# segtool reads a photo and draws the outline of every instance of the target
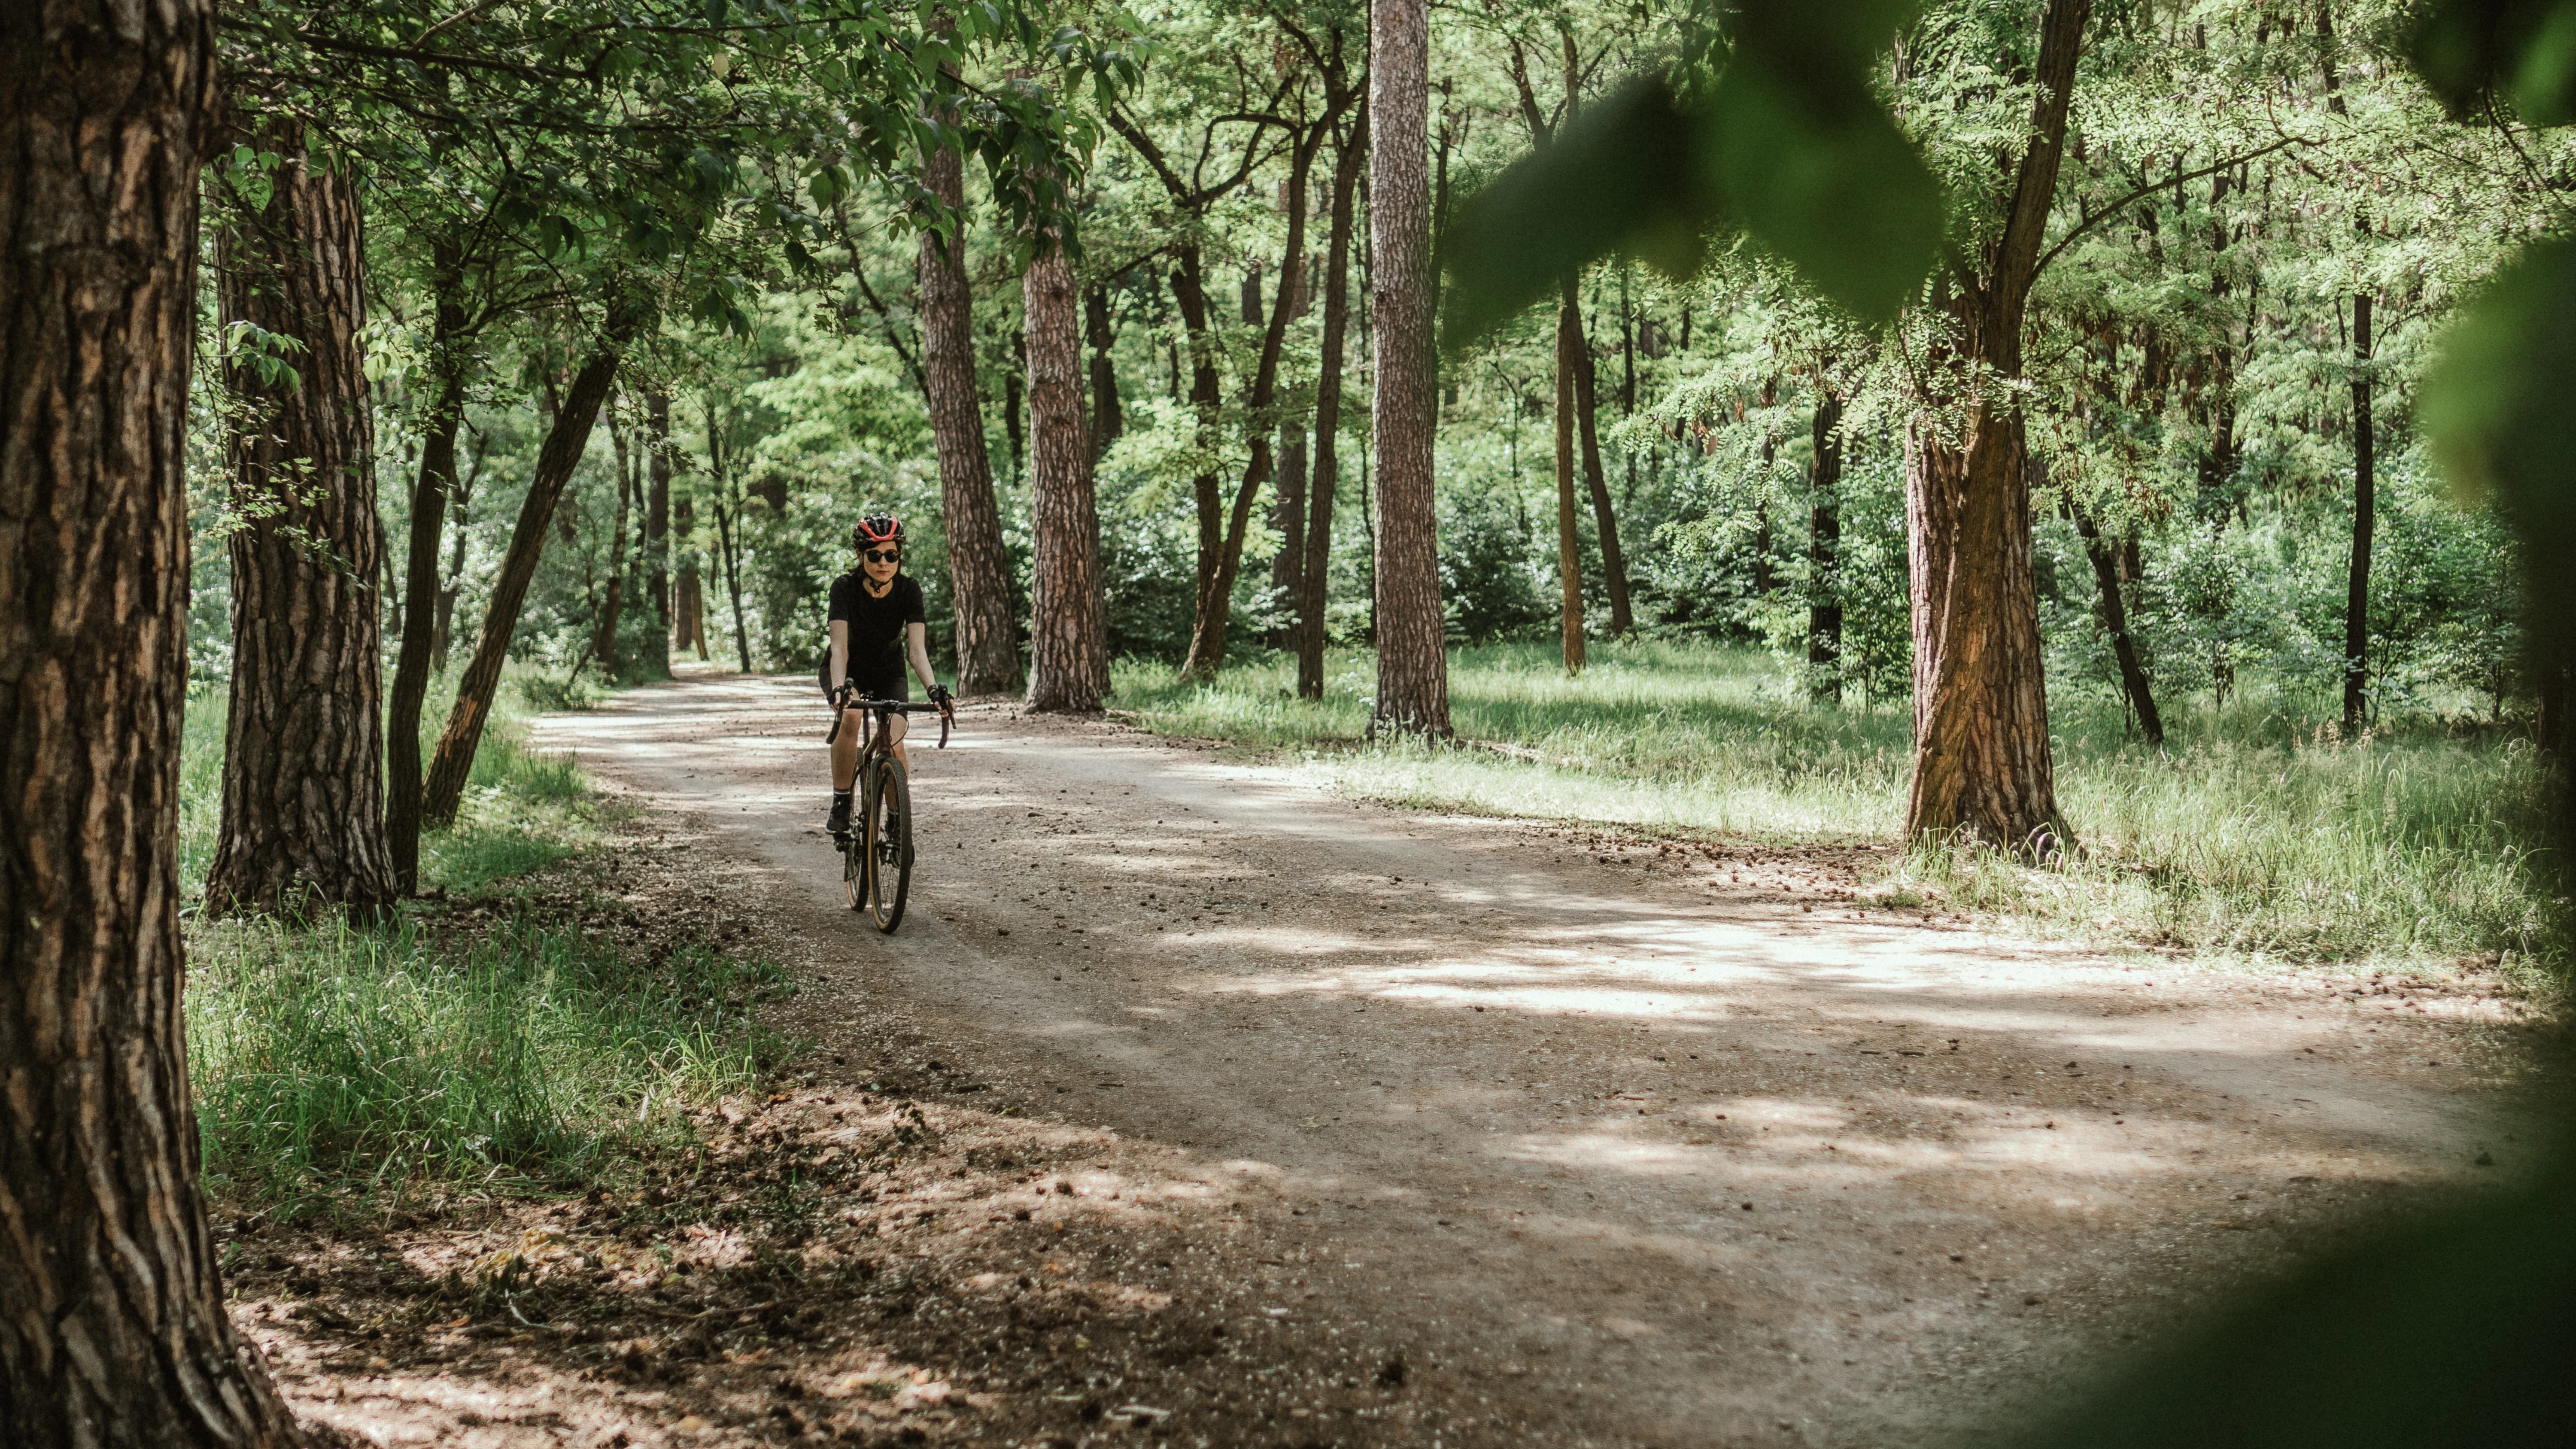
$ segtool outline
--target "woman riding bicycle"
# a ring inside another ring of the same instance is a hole
[[[853,528],[853,543],[860,556],[857,567],[835,579],[829,596],[829,646],[820,679],[828,700],[843,712],[831,753],[833,796],[826,830],[836,835],[849,833],[858,757],[870,725],[864,711],[845,707],[853,700],[908,699],[905,664],[925,683],[930,701],[945,708],[952,696],[938,681],[927,656],[925,604],[919,583],[899,571],[905,533],[901,521],[888,514],[870,514]],[[909,772],[903,715],[889,716],[893,753]]]

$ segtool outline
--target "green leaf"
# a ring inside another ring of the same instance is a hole
[[[2493,100],[2507,101],[2532,125],[2550,126],[2576,121],[2576,0],[2437,0],[2413,17],[2406,34],[2406,49],[2417,71],[2457,119],[2479,117]]]
[[[2576,332],[2564,320],[2576,313],[2576,240],[2562,239],[2535,245],[2494,279],[2447,333],[2441,355],[2422,385],[2418,415],[2437,459],[2457,486],[2490,498],[2517,527],[2534,559],[2562,560],[2576,555],[2576,430],[2568,423],[2566,399],[2576,395]],[[2576,571],[2560,567],[2531,570],[2530,622],[2539,642],[2561,656],[2576,643]]]

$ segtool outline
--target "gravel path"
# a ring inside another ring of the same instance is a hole
[[[699,845],[761,911],[813,944],[827,984],[800,997],[787,1024],[820,1041],[853,1090],[906,1073],[905,1091],[994,1120],[1115,1134],[1132,1174],[1124,1206],[1150,1198],[1166,1227],[1224,1224],[1165,1288],[1272,1305],[1245,1312],[1278,1343],[1396,1345],[1443,1415],[1258,1423],[1284,1443],[1873,1444],[1924,1441],[2041,1404],[2208,1292],[2277,1267],[2387,1200],[2478,1177],[2481,1153],[2512,1163],[2512,1124],[2500,1105],[2519,1037],[2504,1006],[2463,989],[2399,991],[2357,975],[2264,976],[2132,962],[1984,934],[1951,917],[1856,912],[1817,863],[1776,852],[1679,850],[1528,824],[1404,813],[1332,797],[1294,775],[1103,725],[971,707],[950,750],[913,749],[919,857],[909,918],[887,939],[842,908],[837,861],[822,835],[825,715],[808,680],[708,677],[623,694],[598,711],[542,721],[537,743],[702,828]]]

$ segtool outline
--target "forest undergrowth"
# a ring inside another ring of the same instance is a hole
[[[619,902],[615,819],[570,760],[529,752],[512,690],[483,741],[457,823],[423,835],[421,895],[374,924],[341,916],[190,919],[187,1013],[192,1078],[211,1191],[237,1208],[273,1218],[403,1215],[453,1201],[612,1188],[695,1140],[697,1111],[726,1094],[752,1090],[791,1046],[753,1020],[759,1004],[788,990],[788,973],[768,959],[721,950],[693,919],[673,920]],[[211,690],[190,701],[181,826],[185,889],[197,898],[218,828],[225,697]]]
[[[2164,750],[2144,747],[2116,707],[2084,697],[2051,700],[2059,800],[2080,848],[2054,869],[2034,869],[1989,850],[1931,843],[1891,856],[1873,892],[1901,903],[1929,900],[2004,918],[2034,934],[2188,954],[2215,964],[2342,964],[2423,972],[2494,967],[2528,990],[2555,990],[2568,974],[2555,918],[2564,911],[2535,852],[2540,767],[2526,737],[2472,718],[2430,713],[2387,719],[2356,739],[2342,738],[2330,702],[2243,688],[2224,709],[2171,701]],[[1184,686],[1151,661],[1122,662],[1114,676],[1121,717],[1158,734],[1220,739],[1300,762],[1316,779],[1353,796],[1416,807],[1616,825],[1656,834],[1741,837],[1774,847],[1892,842],[1901,828],[1910,766],[1909,719],[1900,706],[1842,706],[1804,699],[1777,657],[1757,649],[1653,640],[1595,643],[1584,675],[1568,679],[1552,645],[1501,644],[1453,650],[1449,685],[1461,749],[1366,745],[1371,663],[1362,650],[1332,653],[1322,701],[1294,699],[1294,660],[1284,656],[1227,670],[1212,686]]]

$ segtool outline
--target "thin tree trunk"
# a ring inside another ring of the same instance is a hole
[[[595,351],[577,375],[541,449],[536,468],[500,570],[491,587],[477,647],[459,682],[456,700],[437,745],[423,794],[422,819],[428,824],[441,827],[454,821],[525,597],[545,545],[547,527],[562,492],[585,451],[594,421],[613,383],[622,352],[641,322],[635,313],[621,309],[613,312]]]
[[[1217,342],[1214,336],[1204,283],[1202,254],[1195,239],[1181,243],[1170,279],[1171,290],[1182,317],[1190,352],[1190,400],[1196,421],[1194,444],[1204,457],[1214,458],[1218,447],[1218,419],[1222,401]],[[1218,563],[1223,541],[1223,500],[1217,473],[1210,467],[1192,477],[1193,498],[1198,531],[1194,598],[1204,596]]]
[[[718,557],[727,587],[740,671],[748,675],[752,670],[739,578],[739,531],[746,508],[736,460],[726,446],[715,394],[711,391],[706,399],[705,420],[710,477],[714,485],[713,509],[719,544]]]
[[[1571,276],[1565,282],[1565,303],[1573,311],[1575,403],[1583,471],[1591,502],[1611,611],[1611,633],[1623,637],[1634,630],[1629,586],[1613,503],[1608,489],[1597,433],[1597,401],[1595,364]]]
[[[962,165],[957,152],[941,147],[924,159],[924,185],[958,216],[957,228],[946,237],[927,229],[920,236],[917,261],[923,373],[942,488],[942,506],[954,611],[958,693],[971,696],[1010,692],[1021,680],[1021,671],[1009,569],[979,401],[974,352],[972,299],[964,266]]]
[[[2129,626],[2117,554],[2117,545],[2103,538],[2094,522],[2069,491],[2064,494],[2065,509],[2085,547],[2100,593],[2100,614],[2111,641],[2125,696],[2138,720],[2146,744],[2161,748],[2165,739],[2159,711],[2152,696],[2151,683],[2140,660]]]
[[[260,144],[289,158],[275,173],[267,206],[242,216],[218,238],[220,324],[246,323],[301,343],[294,379],[268,382],[247,362],[228,367],[227,383],[249,410],[226,440],[235,504],[244,522],[230,537],[234,671],[228,706],[219,837],[205,888],[210,913],[277,911],[308,902],[375,910],[392,902],[398,885],[385,834],[379,600],[373,585],[386,550],[375,502],[372,416],[358,338],[365,316],[364,236],[356,180],[300,153],[301,122],[274,122]]]
[[[1570,282],[1558,313],[1556,334],[1554,418],[1556,508],[1561,605],[1562,664],[1569,675],[1579,675],[1585,665],[1584,611],[1575,476],[1576,390],[1574,353],[1580,342]]]
[[[1288,184],[1287,234],[1280,267],[1282,303],[1272,309],[1246,403],[1252,426],[1248,461],[1225,520],[1212,570],[1203,559],[1190,646],[1180,671],[1182,678],[1212,680],[1222,666],[1235,582],[1239,575],[1252,507],[1262,485],[1270,481],[1274,462],[1268,420],[1275,402],[1279,363],[1292,313],[1285,301],[1297,288],[1303,259],[1308,187],[1313,159],[1337,117],[1329,112],[1295,141]],[[1201,511],[1203,542],[1214,488],[1212,477]]]
[[[617,633],[623,601],[631,495],[635,492],[634,463],[626,432],[612,410],[609,419],[614,447],[618,493],[611,536],[606,583],[596,619],[590,652],[599,662],[604,678],[613,683],[620,672]]]
[[[254,1350],[231,1327],[199,1180],[202,1152],[184,1059],[177,836],[187,640],[186,410],[197,305],[199,167],[215,125],[215,12],[203,0],[144,6],[11,5],[0,14],[0,352],[0,760],[0,1063],[7,1082],[0,1130],[0,1442],[32,1449],[284,1449],[297,1435]]]
[[[1426,0],[1379,0],[1371,9],[1370,257],[1374,343],[1375,575],[1380,673],[1371,729],[1444,738],[1451,734],[1434,497],[1436,404],[1428,227],[1428,12]]]
[[[669,455],[669,396],[657,390],[646,395],[646,464],[649,489],[645,517],[645,562],[647,587],[655,606],[660,641],[647,665],[652,676],[668,675],[674,610],[669,579],[669,541],[671,465]]]
[[[1109,688],[1104,601],[1098,553],[1098,521],[1082,412],[1081,349],[1076,281],[1059,233],[1048,232],[1025,276],[1026,358],[1036,470],[1033,476],[1032,642],[1028,705],[1036,711],[1085,713],[1098,710]]]
[[[1339,418],[1343,393],[1344,351],[1350,317],[1349,274],[1355,218],[1355,190],[1368,148],[1368,111],[1363,107],[1346,142],[1338,146],[1323,289],[1323,315],[1314,428],[1315,439],[1297,625],[1298,691],[1301,698],[1320,699],[1324,691],[1324,653],[1328,642],[1327,613],[1335,492],[1338,479]]]
[[[2374,434],[2372,379],[2369,369],[2372,353],[2372,295],[2358,292],[2354,296],[2353,348],[2355,369],[2352,385],[2355,470],[2355,511],[2349,564],[2345,634],[2344,729],[2347,736],[2359,735],[2367,720],[2369,698],[2367,666],[2369,585],[2375,518]]]
[[[2019,405],[2002,384],[2021,376],[2023,318],[2054,191],[2089,0],[2050,0],[2042,19],[2032,124],[2000,233],[1982,249],[1974,273],[1945,304],[1949,332],[1932,348],[1930,371],[1958,394],[1956,414],[1925,410],[1909,427],[1906,453],[1911,615],[1914,643],[1914,769],[1906,826],[1909,837],[1963,835],[2044,859],[2067,847],[2068,835],[2055,798],[2034,577],[2027,447]]]
[[[1123,414],[1113,354],[1115,335],[1106,284],[1096,284],[1086,290],[1084,301],[1086,339],[1090,348],[1090,391],[1092,403],[1092,424],[1089,443],[1092,461],[1096,464],[1123,431]]]
[[[1841,397],[1820,383],[1812,434],[1814,463],[1811,481],[1808,659],[1814,688],[1839,704],[1842,698],[1842,655],[1843,609],[1841,601],[1839,543],[1840,532],[1839,485],[1842,468]]]
[[[1282,541],[1272,559],[1272,596],[1281,612],[1281,621],[1270,637],[1272,648],[1295,648],[1295,607],[1302,594],[1301,579],[1309,473],[1306,418],[1284,409],[1279,423],[1273,496],[1272,525]],[[1301,320],[1310,310],[1312,289],[1311,267],[1302,260],[1283,282],[1278,305],[1289,310],[1290,322]]]
[[[406,896],[417,892],[422,780],[421,716],[430,680],[443,664],[444,640],[453,603],[453,593],[440,586],[438,558],[443,520],[457,479],[456,444],[463,417],[466,376],[462,333],[465,321],[457,247],[443,240],[433,244],[430,370],[436,386],[412,496],[406,570],[409,599],[388,708],[386,826],[388,854],[397,890]]]

